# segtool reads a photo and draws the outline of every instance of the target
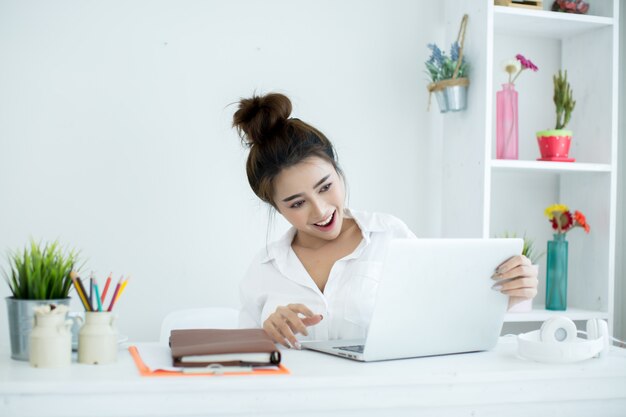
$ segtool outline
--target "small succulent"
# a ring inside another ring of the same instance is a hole
[[[553,98],[556,108],[556,129],[564,129],[570,120],[572,111],[575,109],[576,102],[573,98],[573,92],[567,79],[567,70],[564,71],[564,75],[559,69],[559,72],[553,76],[554,86],[554,94]]]

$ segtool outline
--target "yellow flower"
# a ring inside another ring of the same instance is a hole
[[[563,204],[553,204],[545,209],[544,213],[546,217],[547,217],[551,220],[553,219],[554,215],[555,212],[562,213],[570,210],[569,209],[568,206]]]

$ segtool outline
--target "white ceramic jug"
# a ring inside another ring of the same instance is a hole
[[[70,365],[71,361],[71,334],[70,330],[73,320],[66,320],[66,314],[62,312],[57,313],[36,311],[34,316],[33,325],[29,341],[29,362],[33,367],[46,368],[56,368]]]
[[[117,331],[114,325],[115,318],[111,312],[85,312],[85,322],[79,332],[78,347],[78,362],[86,364],[104,364],[116,362],[118,349],[117,342]]]

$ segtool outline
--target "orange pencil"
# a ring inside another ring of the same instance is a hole
[[[105,284],[101,298],[101,303],[104,303],[107,292],[111,281],[111,278],[112,272],[108,277]]]

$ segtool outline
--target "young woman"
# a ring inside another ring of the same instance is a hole
[[[296,118],[290,118],[292,108],[290,100],[282,94],[269,94],[241,100],[234,116],[233,125],[250,151],[246,167],[249,184],[256,195],[275,209],[293,226],[282,238],[262,249],[254,259],[240,287],[241,304],[240,327],[262,327],[276,342],[288,347],[300,347],[298,340],[365,338],[374,304],[384,256],[384,243],[390,238],[417,238],[402,221],[391,215],[358,211],[345,207],[345,178],[338,164],[332,144],[319,130]],[[536,272],[527,258],[519,256],[508,260],[496,268],[493,279],[512,279],[495,288],[510,296],[510,305],[536,295],[537,281]]]

